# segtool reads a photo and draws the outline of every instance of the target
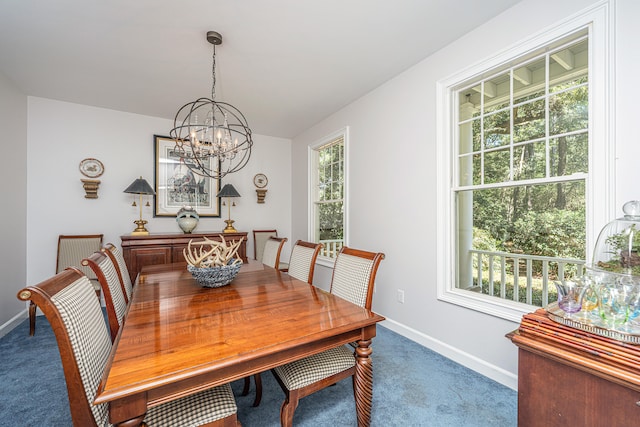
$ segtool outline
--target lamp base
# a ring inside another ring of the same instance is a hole
[[[137,224],[137,228],[130,234],[132,235],[148,235],[150,234],[148,230],[144,226],[148,221],[140,219],[133,222]]]
[[[233,226],[234,220],[228,219],[229,220],[224,220],[224,221],[227,225],[223,231],[225,233],[236,233],[237,231]]]

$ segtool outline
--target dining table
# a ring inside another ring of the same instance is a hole
[[[230,284],[216,288],[202,287],[188,272],[184,263],[148,266],[142,269],[136,280],[126,317],[113,344],[111,352],[93,404],[109,403],[109,420],[113,425],[136,426],[142,423],[148,407],[164,403],[219,385],[231,382],[348,343],[355,343],[356,368],[353,382],[358,426],[369,426],[371,415],[373,376],[370,345],[376,334],[376,326],[384,317],[257,261],[244,264]]]

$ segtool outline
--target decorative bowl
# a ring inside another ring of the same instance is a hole
[[[206,267],[200,268],[187,265],[188,270],[199,284],[205,287],[213,288],[227,285],[235,278],[239,271],[242,264],[242,261],[235,264],[233,264],[233,258],[228,265],[216,267]]]

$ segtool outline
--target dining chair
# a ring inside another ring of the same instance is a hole
[[[312,285],[316,259],[322,247],[322,243],[315,243],[298,240],[293,247],[288,265],[288,273],[289,275]]]
[[[260,262],[262,262],[265,244],[269,237],[277,237],[277,230],[274,229],[270,230],[253,230],[254,246],[254,259]]]
[[[123,254],[118,247],[111,243],[107,243],[102,249],[112,261],[115,267],[124,292],[125,302],[128,304],[131,298],[133,287],[130,276]]]
[[[57,245],[56,268],[56,273],[63,271],[66,267],[74,266],[78,268],[90,279],[98,298],[100,298],[100,286],[97,282],[97,279],[93,272],[90,268],[81,266],[81,260],[95,251],[100,249],[103,239],[103,234],[89,234],[87,235],[59,235]],[[35,331],[36,313],[36,304],[29,302],[29,313],[30,335],[34,335]]]
[[[266,240],[262,256],[262,263],[270,267],[278,269],[280,265],[280,257],[282,248],[287,240],[287,238],[281,238],[273,236],[269,236]],[[256,386],[256,396],[254,400],[253,406],[258,406],[260,402],[262,393],[261,378],[260,373],[258,373],[253,375]],[[241,394],[243,396],[248,394],[250,386],[250,377],[245,377],[243,390]]]
[[[342,345],[302,359],[274,368],[272,372],[286,395],[280,411],[281,426],[288,427],[292,425],[294,413],[300,399],[326,387],[332,385],[345,378],[352,377],[352,386],[355,379],[355,367],[356,363],[354,350],[350,346]],[[375,279],[380,262],[384,259],[384,254],[365,251],[343,247],[336,258],[330,289],[331,293],[369,310],[371,306]]]
[[[312,284],[316,259],[322,246],[320,243],[314,243],[298,240],[293,247],[289,264],[288,274],[297,279]],[[254,375],[254,379],[256,386],[256,393],[253,405],[256,408],[260,403],[262,395],[262,386],[260,373]],[[250,377],[245,377],[245,380],[242,395],[244,396],[248,394],[250,386]]]
[[[288,239],[271,236],[267,240],[265,244],[264,249],[262,260],[263,264],[276,269],[279,269],[280,265],[280,258],[282,249],[284,245]]]
[[[127,304],[124,291],[116,270],[116,266],[104,251],[96,251],[88,257],[82,260],[82,266],[90,267],[96,275],[101,286],[104,298],[112,343],[114,341],[117,334],[124,321],[127,309]]]
[[[93,401],[110,353],[112,346],[99,302],[89,279],[76,268],[68,268],[62,272],[34,286],[30,286],[19,291],[18,298],[24,301],[33,301],[44,313],[51,325],[56,337],[66,381],[72,420],[75,427],[96,426],[104,427],[109,426],[108,404],[93,405]],[[237,426],[237,409],[234,396],[229,383],[188,396],[148,408],[144,421],[148,427],[173,425],[194,426],[209,423],[220,426]]]

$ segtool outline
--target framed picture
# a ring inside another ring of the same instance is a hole
[[[175,217],[182,206],[191,206],[197,211],[200,217],[220,217],[220,200],[215,196],[219,191],[220,184],[219,180],[201,176],[192,172],[187,166],[176,154],[174,149],[175,143],[173,139],[169,137],[154,135],[155,175],[155,195],[154,217]],[[213,164],[214,160],[210,159]]]

